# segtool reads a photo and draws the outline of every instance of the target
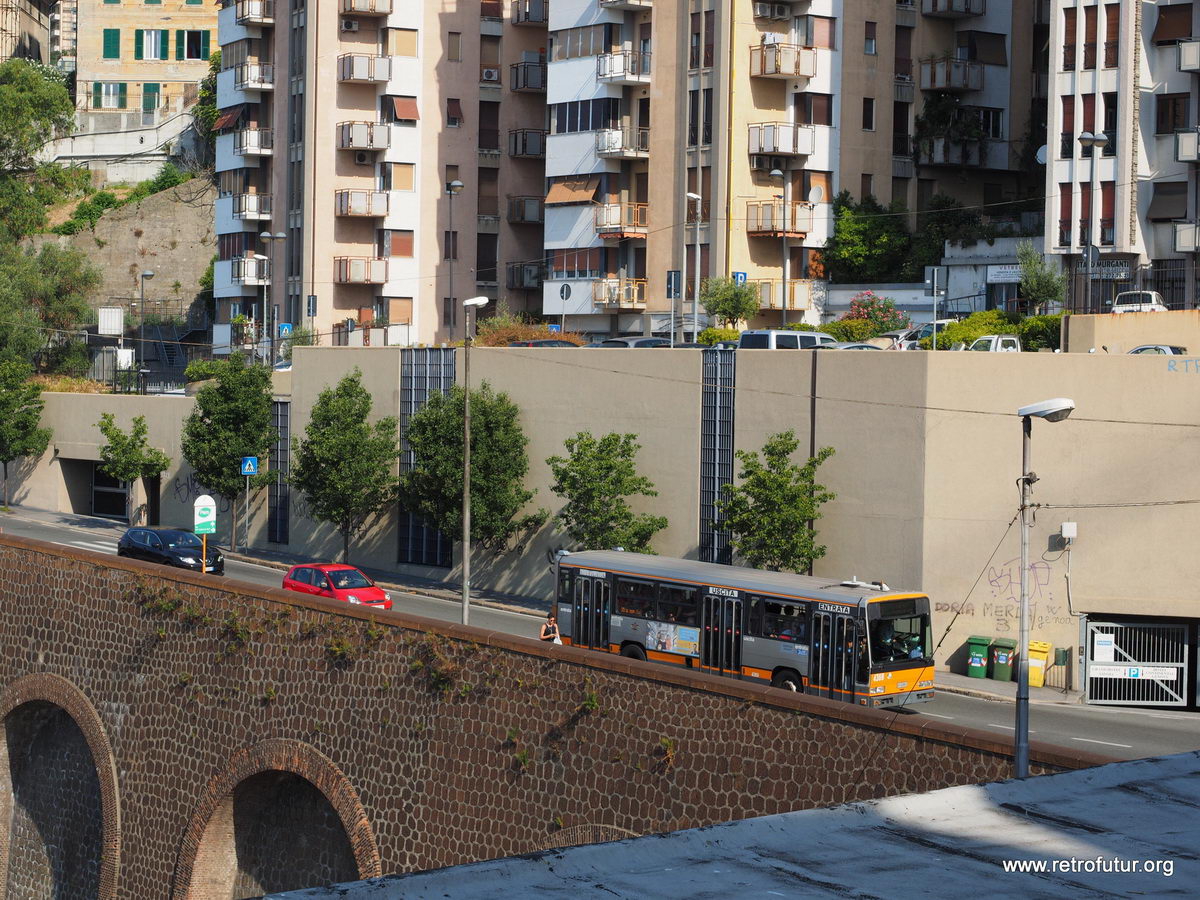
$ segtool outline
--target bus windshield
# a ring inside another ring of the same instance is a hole
[[[910,659],[922,659],[927,657],[929,652],[929,616],[922,614],[904,616],[886,617],[871,621],[869,631],[870,654],[872,662],[879,663]]]

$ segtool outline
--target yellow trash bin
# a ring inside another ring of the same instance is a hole
[[[1034,687],[1043,687],[1045,682],[1045,673],[1052,650],[1052,646],[1049,642],[1037,641],[1029,641],[1029,686]]]

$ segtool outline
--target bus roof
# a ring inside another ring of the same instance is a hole
[[[902,597],[925,596],[919,592],[897,591],[882,591],[870,585],[843,585],[828,578],[802,575],[620,551],[580,551],[563,555],[559,561],[565,565],[664,579],[672,579],[757,592],[779,596],[802,597],[841,603],[856,603],[863,598],[871,602]]]

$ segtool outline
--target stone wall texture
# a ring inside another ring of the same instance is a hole
[[[349,878],[444,866],[543,849],[571,834],[642,834],[893,794],[1002,779],[1011,771],[1010,749],[993,735],[649,664],[392,613],[371,613],[321,600],[0,535],[0,564],[6,573],[0,610],[0,709],[5,715],[6,777],[24,786],[0,807],[0,851],[8,897],[83,896],[74,885],[87,884],[89,896],[231,898]],[[77,793],[44,827],[74,848],[65,868],[47,856],[26,821],[55,814],[43,798]],[[1101,757],[1034,744],[1034,769],[1040,773],[1099,764]]]

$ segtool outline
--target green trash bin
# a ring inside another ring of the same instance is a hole
[[[969,636],[968,641],[968,677],[983,678],[987,677],[989,647],[991,643],[991,638],[982,636]]]
[[[993,680],[1004,681],[1012,681],[1015,656],[1016,640],[1001,638],[997,638],[992,641],[990,651],[991,670],[989,674]]]

